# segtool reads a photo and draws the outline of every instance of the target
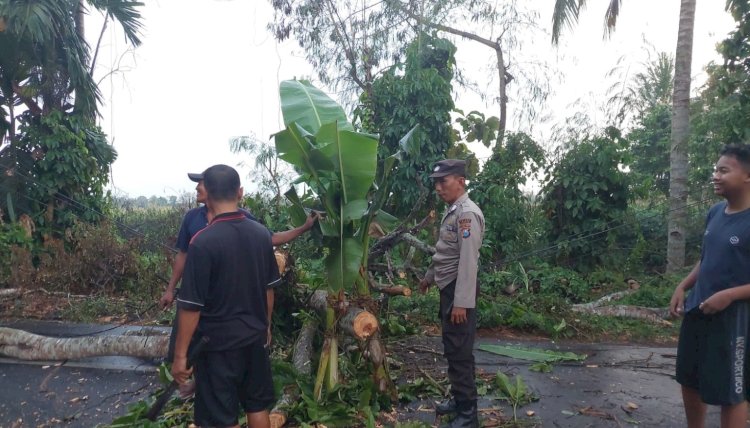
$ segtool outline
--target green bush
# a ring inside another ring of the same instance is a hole
[[[583,279],[580,274],[573,270],[557,266],[551,266],[547,264],[541,264],[527,272],[535,290],[538,287],[540,294],[552,295],[561,297],[573,303],[579,303],[590,300],[591,295],[591,288],[588,282]]]

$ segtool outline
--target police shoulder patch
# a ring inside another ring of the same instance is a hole
[[[469,237],[470,237],[471,233],[469,229],[464,229],[462,235],[463,238],[465,239]]]

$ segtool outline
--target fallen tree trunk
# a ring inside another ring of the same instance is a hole
[[[583,304],[575,304],[570,308],[575,312],[592,314],[602,316],[613,316],[640,319],[642,319],[665,325],[673,325],[666,319],[670,316],[668,310],[664,308],[651,308],[628,305],[622,305],[604,306],[604,304],[621,299],[624,297],[634,293],[638,290],[639,286],[634,280],[629,281],[630,289],[605,295],[595,301]]]
[[[317,329],[317,323],[311,320],[304,323],[293,349],[292,360],[293,366],[297,372],[303,375],[310,375],[312,371],[311,363],[311,359],[313,347],[313,342]]]
[[[21,295],[21,289],[17,288],[12,288],[8,289],[0,289],[0,299],[7,298],[12,298]]]
[[[572,306],[584,311],[599,307],[611,301],[618,300],[637,291],[636,289],[631,289],[622,291],[603,296],[595,301],[583,304],[578,304]]]
[[[417,239],[414,234],[435,220],[436,215],[434,210],[416,225],[410,229],[406,229],[405,224],[402,224],[390,233],[377,240],[370,250],[368,257],[369,264],[373,262],[387,251],[403,241],[407,242],[408,244],[432,255],[436,251],[433,247]]]
[[[614,316],[648,320],[663,325],[672,325],[672,323],[666,319],[669,315],[668,310],[660,308],[651,308],[626,305],[604,306],[590,308],[578,307],[575,304],[572,308],[573,312],[586,313],[603,316]]]
[[[169,336],[90,336],[67,338],[46,337],[15,329],[0,327],[0,354],[10,357],[25,360],[50,360],[54,361],[67,360],[72,360],[96,356],[128,356],[148,358],[166,357]]]
[[[351,336],[359,340],[363,340],[369,337],[378,330],[379,324],[376,317],[368,311],[360,308],[352,307],[348,307],[345,314],[340,319],[338,323],[338,327]],[[325,311],[328,305],[327,299],[328,295],[325,290],[317,290],[310,299],[310,306],[321,313]]]
[[[311,365],[313,346],[313,341],[317,328],[317,324],[314,320],[309,320],[304,323],[293,349],[292,354],[292,362],[293,366],[298,373],[307,376],[311,375],[312,369]],[[298,386],[295,384],[286,387],[281,397],[270,412],[270,424],[271,428],[282,428],[286,423],[288,418],[287,409],[297,401],[299,394]]]

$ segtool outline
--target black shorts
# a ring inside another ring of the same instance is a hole
[[[747,301],[736,301],[719,313],[705,316],[697,307],[685,315],[681,327],[676,366],[676,380],[683,386],[697,390],[703,402],[713,405],[732,405],[740,403],[750,398],[746,377],[750,372],[747,355],[748,325],[750,318],[750,306]]]
[[[225,427],[237,425],[241,406],[245,413],[254,413],[268,409],[275,402],[270,362],[267,348],[258,342],[236,350],[203,353],[195,365],[196,388],[195,411],[195,423],[200,426]]]

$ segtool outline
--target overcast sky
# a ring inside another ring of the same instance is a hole
[[[104,99],[101,124],[120,155],[112,167],[112,186],[116,193],[136,197],[140,195],[168,196],[192,191],[194,186],[186,177],[186,172],[198,172],[215,163],[234,165],[249,160],[229,152],[228,142],[232,136],[254,134],[264,139],[282,128],[277,89],[280,81],[293,78],[309,77],[314,74],[294,42],[279,45],[265,28],[272,16],[270,3],[263,0],[148,0],[142,11],[144,18],[143,45],[134,51],[128,49],[118,28],[108,27],[101,47],[96,74]],[[604,78],[622,56],[633,71],[646,59],[644,38],[659,51],[675,52],[680,0],[628,0],[624,2],[616,31],[610,40],[602,40],[602,23],[607,0],[591,1],[575,30],[566,33],[560,48],[552,48],[546,35],[525,46],[538,58],[543,58],[560,77],[544,107],[551,120],[545,125],[535,125],[535,137],[542,139],[549,137],[548,125],[572,115],[571,105],[577,100],[589,106],[594,120],[602,125],[604,119],[594,108],[603,103],[605,91],[613,82]],[[696,15],[693,61],[694,88],[704,81],[703,68],[710,60],[719,60],[714,47],[735,26],[722,1],[700,1]],[[495,90],[495,83],[487,83],[486,76],[490,74],[495,52],[457,40],[457,66],[476,74],[469,76],[491,91]],[[498,106],[481,101],[474,93],[456,92],[456,105],[460,109],[485,111],[488,115],[497,114]],[[554,0],[536,0],[540,8],[540,25],[548,29]],[[101,18],[92,15],[87,23],[87,38],[94,44],[101,29]],[[245,168],[242,172],[246,188],[252,187],[252,179],[245,177]],[[488,152],[482,147],[474,147],[482,157]],[[520,100],[512,100],[509,109],[517,108]],[[521,125],[510,124],[510,131]]]

